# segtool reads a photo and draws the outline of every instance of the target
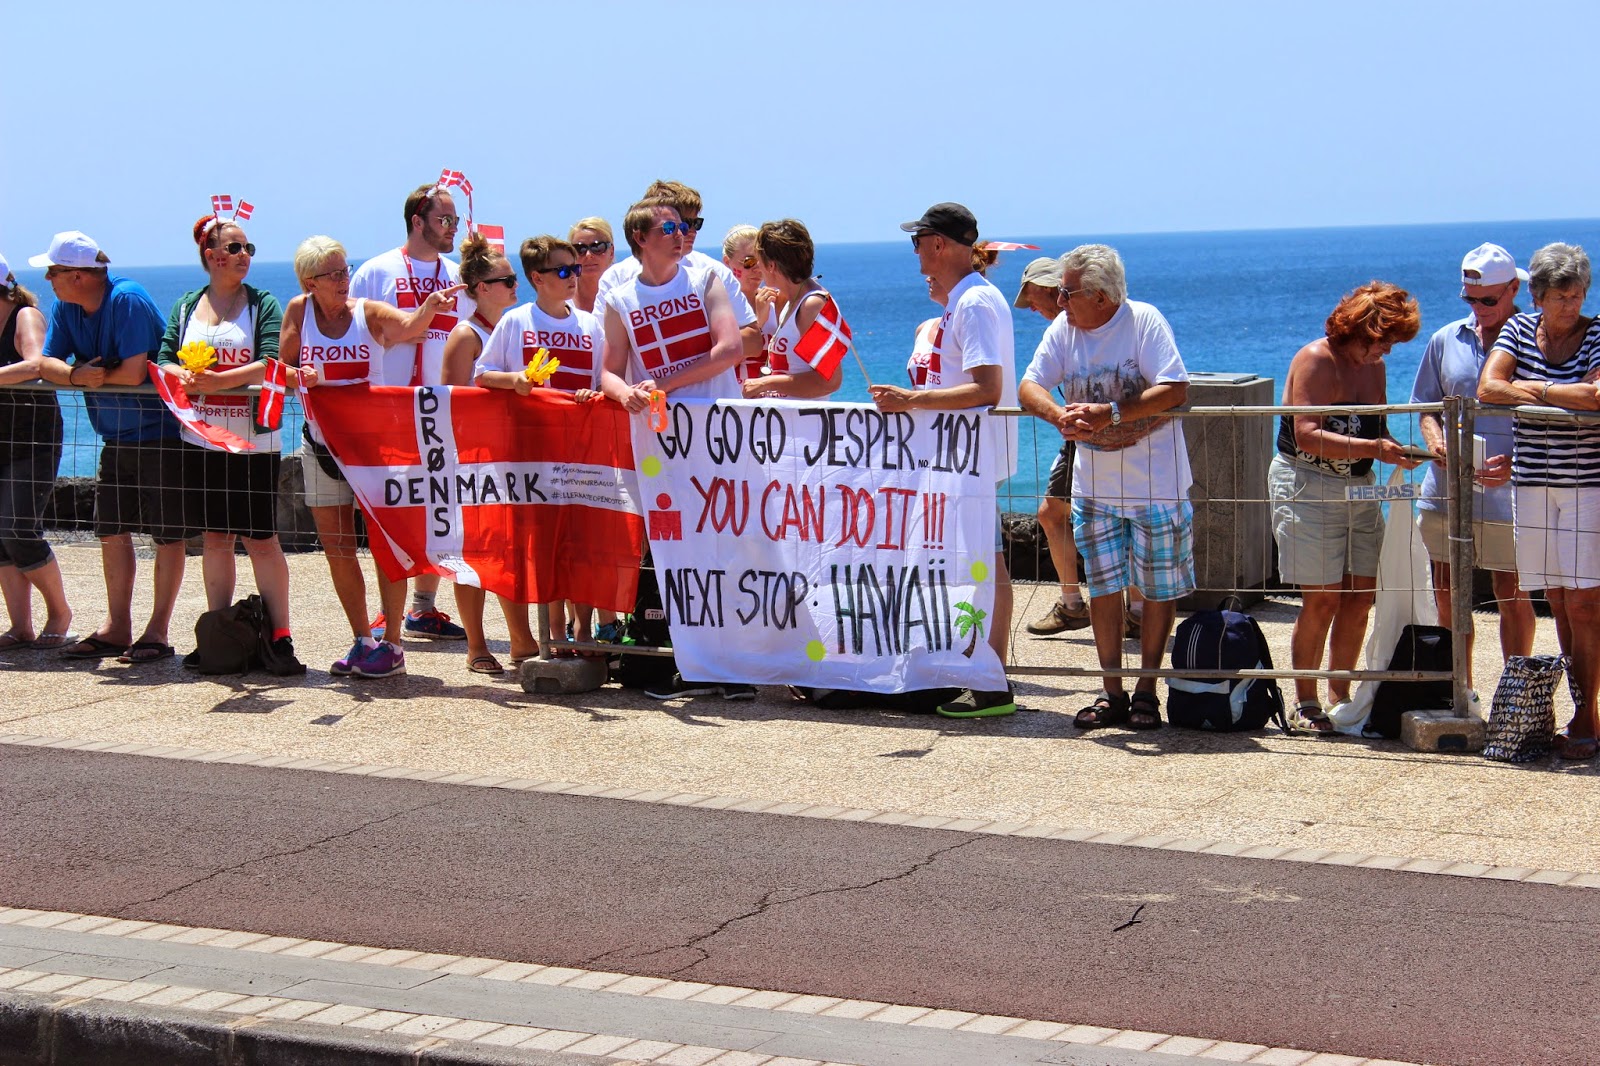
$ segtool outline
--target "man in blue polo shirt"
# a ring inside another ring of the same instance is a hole
[[[1529,277],[1503,247],[1486,243],[1468,253],[1461,264],[1461,295],[1472,313],[1440,328],[1428,341],[1412,390],[1411,403],[1437,403],[1447,396],[1476,397],[1482,367],[1502,327],[1518,309],[1514,302],[1521,283]],[[1508,483],[1513,442],[1512,418],[1483,412],[1475,420],[1476,435],[1485,438],[1485,481],[1495,485],[1473,495],[1474,558],[1476,566],[1490,571],[1499,617],[1502,656],[1531,655],[1536,619],[1527,593],[1519,587],[1512,516],[1512,488]],[[1435,594],[1441,626],[1451,626],[1450,556],[1442,462],[1427,465],[1422,498],[1417,501],[1417,524],[1432,561]],[[1419,429],[1426,445],[1442,460],[1447,452],[1441,415],[1431,413],[1420,416]],[[1473,632],[1467,631],[1469,671]]]
[[[29,258],[30,265],[43,269],[56,297],[44,346],[44,378],[61,386],[83,389],[88,418],[103,441],[95,489],[95,533],[100,539],[109,615],[93,633],[62,651],[67,657],[89,659],[117,656],[125,663],[147,662],[169,657],[168,628],[184,573],[186,540],[191,534],[186,489],[193,451],[182,444],[176,420],[154,395],[101,392],[103,386],[138,385],[147,382],[147,361],[159,347],[165,323],[146,290],[131,280],[108,275],[109,259],[92,239],[78,231],[57,233],[46,253]],[[149,533],[156,545],[153,609],[142,635],[134,640],[131,614],[136,565],[132,533]]]

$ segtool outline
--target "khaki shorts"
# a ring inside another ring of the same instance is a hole
[[[1517,572],[1515,527],[1510,523],[1473,521],[1475,567],[1492,571]],[[1442,511],[1417,509],[1417,527],[1432,562],[1449,564],[1450,556],[1446,513]]]
[[[1375,479],[1371,473],[1357,479],[1336,476],[1277,455],[1269,466],[1269,485],[1273,508],[1273,528],[1281,579],[1287,584],[1321,586],[1338,585],[1346,574],[1370,578],[1377,575],[1384,530],[1381,506],[1377,501],[1346,501],[1345,492],[1350,485],[1372,485]]]
[[[305,502],[307,508],[353,506],[355,501],[353,491],[347,482],[330,476],[323,469],[308,444],[302,443],[299,453],[304,487]]]

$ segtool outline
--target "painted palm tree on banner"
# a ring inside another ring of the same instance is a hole
[[[954,604],[957,614],[954,621],[959,636],[970,636],[969,642],[962,654],[969,659],[973,656],[978,642],[984,635],[984,626],[983,621],[986,616],[986,612],[965,601]]]

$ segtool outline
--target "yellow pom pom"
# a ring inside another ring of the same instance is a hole
[[[180,364],[189,372],[197,372],[207,369],[216,363],[216,350],[204,341],[192,341],[185,344],[177,353]]]
[[[524,370],[524,376],[531,382],[538,385],[545,385],[561,365],[559,360],[551,358],[547,349],[541,347],[536,351]]]

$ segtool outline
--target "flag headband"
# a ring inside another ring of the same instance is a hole
[[[475,224],[473,214],[473,186],[463,172],[446,168],[442,172],[434,187],[435,193],[458,187],[465,194],[467,201],[467,223],[468,233],[481,232],[499,252],[504,253],[504,227],[486,225],[480,227]]]
[[[201,235],[202,241],[213,228],[225,221],[232,222],[248,221],[254,211],[253,205],[241,199],[236,204],[230,194],[218,194],[211,197],[213,212],[209,221],[202,228]],[[222,215],[224,211],[233,213],[227,220],[222,219]]]

